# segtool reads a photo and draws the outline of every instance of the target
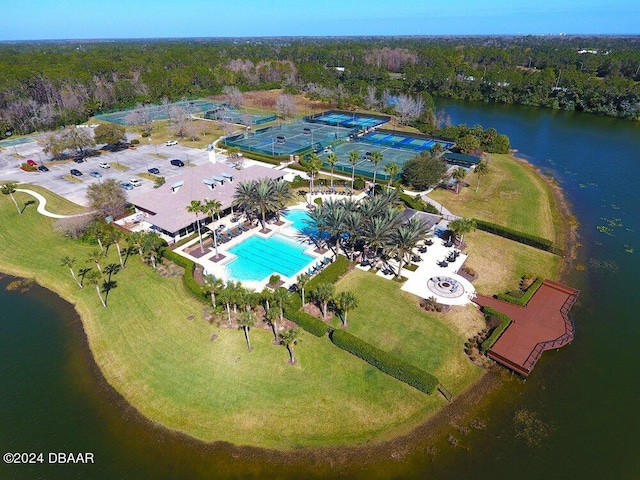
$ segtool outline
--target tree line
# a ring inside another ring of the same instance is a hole
[[[149,103],[219,94],[226,85],[242,90],[285,88],[287,93],[304,93],[314,98],[330,100],[340,106],[391,108],[404,103],[403,111],[415,111],[415,106],[433,110],[432,96],[511,103],[590,112],[634,120],[640,116],[640,40],[636,37],[529,37],[376,38],[368,39],[270,39],[235,43],[231,41],[162,41],[0,44],[0,138],[8,132],[23,133],[79,122],[98,112]],[[418,104],[406,104],[407,95],[417,99]]]

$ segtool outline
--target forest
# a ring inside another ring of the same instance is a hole
[[[434,109],[433,97],[444,97],[588,112],[637,121],[640,117],[640,37],[527,36],[523,37],[391,37],[204,39],[114,41],[101,40],[17,43],[0,43],[0,138],[84,121],[96,113],[150,103],[220,94],[225,87],[234,86],[242,91],[281,88],[287,93],[304,93],[310,97],[331,102],[340,108],[363,108],[394,112],[398,97],[415,96],[422,100],[426,109]]]

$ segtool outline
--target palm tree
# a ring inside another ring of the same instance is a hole
[[[333,300],[334,297],[335,287],[332,283],[320,283],[313,292],[314,298],[321,304],[323,318],[326,322],[327,316],[327,311],[329,302]]]
[[[335,191],[334,190],[334,184],[333,180],[334,172],[335,165],[339,162],[339,158],[337,154],[335,152],[331,152],[327,157],[326,160],[327,164],[331,167],[331,180],[330,178],[331,186],[331,192]]]
[[[89,282],[95,286],[99,298],[104,308],[107,306],[101,294],[100,288],[100,284],[103,279],[101,273],[95,270],[91,270],[86,274],[86,278]]]
[[[405,258],[417,244],[420,240],[424,238],[428,230],[426,224],[420,219],[414,217],[390,232],[389,237],[389,245],[393,251],[398,255],[398,270],[396,275],[399,279],[401,272]]]
[[[327,210],[324,203],[315,206],[315,208],[307,212],[309,219],[307,222],[315,228],[308,229],[308,234],[317,245],[318,248],[322,248],[325,237],[324,233],[327,231]]]
[[[62,258],[61,258],[60,262],[61,266],[65,266],[68,267],[73,278],[76,282],[80,288],[84,288],[76,276],[73,267],[76,262],[76,261],[75,257],[72,257],[66,256]]]
[[[103,258],[103,256],[104,256],[102,252],[98,250],[94,250],[88,255],[87,262],[91,262],[95,263],[97,267],[100,274],[102,274],[102,270],[100,262]]]
[[[278,221],[280,221],[280,217],[282,210],[284,210],[289,202],[293,199],[294,195],[291,189],[290,183],[282,180],[274,181],[274,195],[277,200],[277,205],[278,207],[276,213]]]
[[[199,214],[203,212],[203,207],[202,203],[198,200],[192,200],[186,209],[189,213],[195,214],[199,237],[201,252],[204,253],[204,249],[203,244],[199,219]]]
[[[323,202],[324,217],[325,217],[327,231],[330,235],[336,248],[333,253],[337,255],[339,250],[342,236],[345,230],[344,225],[346,216],[348,212],[345,210],[341,201],[330,199],[330,200]]]
[[[224,288],[224,284],[222,280],[212,275],[204,275],[204,285],[209,291],[213,307],[216,308],[216,293],[220,292]]]
[[[476,193],[478,192],[480,181],[481,176],[485,175],[488,171],[489,170],[488,165],[485,161],[480,161],[476,166],[474,170],[477,175],[478,175],[478,182],[476,188]]]
[[[354,188],[355,173],[355,169],[356,165],[360,162],[361,156],[359,152],[360,151],[354,150],[350,152],[348,159],[349,162],[352,166],[352,173],[351,190],[355,189]]]
[[[232,302],[232,297],[233,291],[227,286],[219,292],[217,297],[220,302],[226,306],[227,315],[229,324],[231,325],[231,312],[230,305]]]
[[[211,222],[213,222],[213,218],[214,214],[220,215],[222,205],[218,200],[213,200],[205,199],[202,205],[202,211],[206,215],[211,217]],[[212,233],[214,245],[215,252],[215,256],[217,259],[219,255],[218,251],[217,236],[217,232],[213,231]]]
[[[456,183],[456,193],[459,193],[459,187],[462,180],[466,177],[467,173],[465,169],[461,167],[458,167],[453,171],[452,176],[457,182]]]
[[[253,203],[257,208],[261,215],[261,220],[263,228],[266,228],[266,214],[268,213],[277,211],[279,205],[273,180],[265,178],[254,181],[253,198]]]
[[[458,218],[458,219],[451,221],[448,226],[450,230],[461,236],[460,245],[461,247],[464,243],[464,235],[476,229],[476,224],[475,220],[466,218]]]
[[[296,362],[294,352],[294,347],[299,340],[300,330],[297,328],[291,328],[283,331],[281,335],[282,343],[287,349],[289,353],[290,357],[289,364],[293,366]]]
[[[265,314],[264,320],[271,326],[274,337],[273,343],[276,345],[280,343],[277,331],[277,319],[279,318],[279,314],[276,309],[268,309]]]
[[[305,273],[304,273],[297,275],[296,282],[296,287],[301,291],[301,295],[302,305],[306,304],[305,303],[305,288],[310,279],[310,275]]]
[[[280,287],[274,291],[273,297],[275,304],[278,308],[280,321],[283,322],[284,320],[284,310],[290,301],[290,295],[287,289],[283,287]],[[275,326],[275,340],[278,341],[277,327],[277,323]]]
[[[242,328],[244,330],[245,338],[247,343],[248,351],[251,353],[252,349],[249,337],[249,329],[254,326],[256,322],[256,316],[252,311],[248,310],[241,313],[239,317],[238,322],[239,328]]]
[[[239,182],[237,186],[234,194],[232,206],[240,208],[244,212],[248,220],[250,214],[253,213],[254,205],[253,201],[254,197],[253,192],[254,182],[249,181],[245,182]]]
[[[315,175],[319,172],[322,167],[322,160],[316,153],[312,153],[308,161],[307,160],[307,165],[306,169],[308,170],[310,177],[310,192],[312,193],[314,189],[314,181]]]
[[[373,185],[373,195],[375,195],[376,177],[378,165],[383,161],[383,153],[378,151],[375,151],[371,153],[370,157],[369,157],[374,166]]]
[[[401,169],[399,165],[394,162],[392,162],[386,165],[385,164],[384,170],[387,175],[389,175],[388,186],[387,184],[387,189],[391,189],[390,188],[396,176],[400,173]]]
[[[346,292],[341,292],[337,299],[336,303],[337,307],[341,313],[342,321],[342,326],[348,329],[347,316],[348,311],[357,308],[358,304],[356,296],[353,292],[345,291]]]
[[[155,270],[157,262],[161,259],[161,250],[164,245],[164,242],[157,232],[144,232],[140,238],[140,247],[144,261],[151,263],[152,266]]]
[[[123,237],[123,233],[119,230],[115,228],[110,229],[109,239],[111,243],[115,244],[118,254],[120,265],[123,269],[125,267],[123,259],[122,254],[120,243]]]
[[[350,259],[353,260],[353,257],[357,241],[361,236],[361,232],[364,224],[364,220],[361,214],[357,211],[347,211],[343,220],[343,225],[344,231],[349,235],[348,243],[351,247]]]
[[[17,202],[13,194],[17,191],[16,190],[17,183],[13,182],[9,182],[0,186],[0,191],[5,195],[9,195],[13,201],[16,207],[19,214],[23,213],[22,212],[19,207]]]

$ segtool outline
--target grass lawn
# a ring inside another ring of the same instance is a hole
[[[47,199],[46,208],[50,212],[63,215],[72,215],[76,214],[87,213],[88,209],[85,207],[72,202],[52,192],[41,186],[29,184],[21,184],[16,187],[19,189],[27,189],[41,194]],[[33,200],[33,197],[29,195],[27,200]],[[33,207],[35,210],[36,206]]]
[[[561,241],[561,220],[555,200],[550,188],[538,175],[533,168],[507,155],[492,154],[489,164],[489,170],[480,180],[479,191],[475,192],[479,176],[474,173],[467,176],[466,181],[471,187],[461,189],[459,194],[448,190],[436,189],[429,195],[456,215],[481,219],[551,240],[557,243]]]
[[[467,248],[464,252],[470,255],[464,265],[475,270],[480,275],[474,282],[474,286],[481,293],[490,295],[503,292],[517,288],[520,278],[525,275],[539,276],[554,280],[558,278],[562,262],[562,257],[494,235],[476,229],[465,237]]]
[[[101,307],[94,287],[88,284],[81,291],[72,279],[68,269],[59,265],[59,258],[68,255],[77,258],[76,269],[89,265],[85,260],[89,252],[97,247],[77,243],[53,232],[53,220],[41,216],[31,207],[18,216],[10,197],[0,198],[0,246],[0,269],[8,273],[33,278],[76,305],[96,361],[107,380],[132,405],[151,420],[206,441],[224,440],[237,444],[276,448],[347,444],[391,437],[409,430],[446,403],[440,395],[425,395],[333,346],[327,338],[318,339],[303,332],[296,351],[299,362],[295,367],[287,365],[288,355],[284,347],[272,345],[270,332],[256,327],[250,332],[255,351],[248,354],[242,332],[214,327],[202,319],[203,306],[185,293],[180,280],[163,278],[136,257],[130,257],[127,268],[113,276],[118,285],[109,295],[107,309]],[[462,340],[439,321],[419,317],[409,320],[416,339],[395,337],[407,327],[397,326],[387,339],[388,345],[440,376],[449,388],[456,390],[479,374],[461,360]],[[361,308],[353,316],[354,331],[359,327],[358,315],[379,310],[361,297]],[[446,374],[443,358],[452,361],[461,376],[455,380]],[[107,263],[117,261],[115,249],[111,247]],[[20,203],[32,198],[19,192],[15,196]],[[220,335],[216,341],[209,340],[212,334]],[[393,282],[385,282],[391,288],[398,288]]]
[[[348,332],[382,349],[393,353],[413,364],[436,376],[444,386],[455,394],[459,392],[480,376],[483,371],[471,363],[463,352],[464,343],[472,334],[464,335],[462,326],[449,318],[455,313],[441,314],[428,314],[419,307],[417,297],[401,290],[401,285],[361,270],[355,269],[339,281],[336,286],[337,292],[349,290],[357,296],[359,306],[348,314]],[[475,333],[483,327],[482,316],[476,312],[476,316],[470,316],[465,321],[472,326],[469,330]],[[334,317],[333,324],[336,328],[342,328],[340,320]]]

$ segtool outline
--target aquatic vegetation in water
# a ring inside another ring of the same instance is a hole
[[[619,265],[613,261],[598,260],[593,258],[589,260],[589,266],[593,268],[606,271],[610,271],[612,273],[617,273],[619,269]]]
[[[531,447],[540,447],[543,443],[553,432],[554,428],[540,419],[535,412],[525,409],[519,409],[514,415],[514,420],[515,434],[516,438],[522,439]]]
[[[624,244],[625,253],[633,254],[634,252],[634,248],[633,248],[627,244]]]
[[[585,271],[587,270],[587,266],[586,265],[582,263],[578,263],[575,268],[576,268],[577,271]]]
[[[597,230],[600,232],[610,236],[613,236],[612,230],[609,228],[605,226],[597,226]]]
[[[18,279],[7,284],[6,289],[8,291],[14,291],[18,290],[22,293],[27,293],[33,284],[35,279]]]

